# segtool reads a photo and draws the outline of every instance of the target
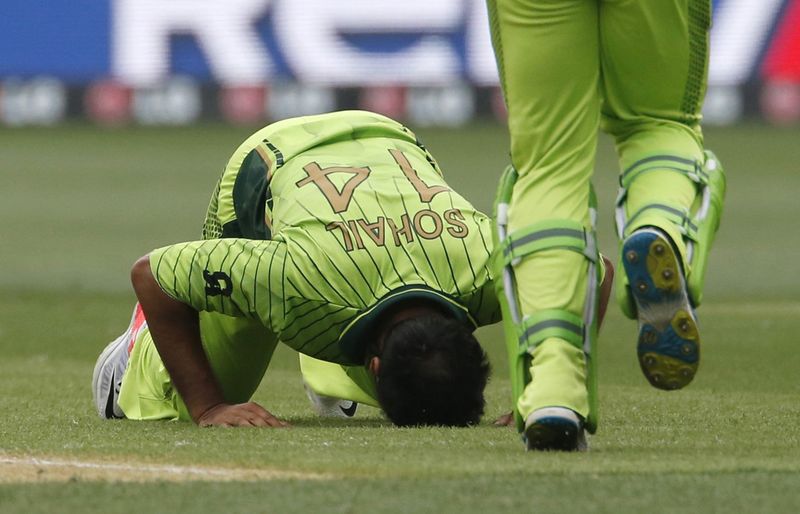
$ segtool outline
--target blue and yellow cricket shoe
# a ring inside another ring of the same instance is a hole
[[[639,328],[637,351],[641,368],[645,376],[654,387],[666,390],[673,390],[682,388],[691,382],[698,370],[700,343],[697,321],[688,295],[686,282],[679,258],[666,235],[657,229],[643,228],[636,231],[625,240],[622,247],[622,260],[632,295],[636,305]]]

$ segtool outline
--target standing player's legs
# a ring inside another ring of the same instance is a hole
[[[615,137],[622,170],[618,217],[624,275],[617,282],[617,297],[625,313],[632,318],[638,317],[640,328],[638,348],[640,363],[647,378],[656,388],[673,389],[683,387],[694,377],[699,359],[699,339],[693,309],[699,302],[707,253],[718,222],[724,186],[722,171],[711,154],[705,155],[700,127],[700,110],[705,92],[710,16],[710,0],[669,0],[654,2],[642,0],[602,0],[600,8],[600,33],[604,99],[603,127]],[[704,210],[703,193],[708,197]]]
[[[505,289],[504,321],[512,373],[518,429],[525,431],[529,448],[575,448],[585,420],[594,432],[596,408],[588,392],[584,334],[592,332],[593,307],[586,312],[587,282],[595,289],[596,277],[587,278],[597,259],[590,214],[590,180],[593,167],[600,108],[597,4],[587,0],[488,0],[493,42],[508,111],[513,168],[504,178],[497,210],[504,210],[504,196],[510,196],[507,238],[499,242],[505,250],[508,279]],[[590,303],[597,304],[593,293]]]
[[[104,393],[95,387],[95,401],[101,417],[123,417],[142,420],[165,419],[191,419],[185,406],[172,385],[171,380],[160,358],[143,317],[139,320],[135,314],[131,327],[121,338],[111,344],[98,361],[94,382],[95,386],[100,383],[99,377],[106,375],[104,368],[109,368],[113,372],[124,371],[117,397],[111,389]],[[213,313],[200,313],[200,326],[202,342],[212,368],[228,403],[240,403],[248,401],[258,386],[266,370],[277,343],[277,338],[257,322],[249,319],[230,317]]]

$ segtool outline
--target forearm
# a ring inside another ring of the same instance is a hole
[[[198,422],[201,416],[214,406],[224,403],[224,398],[202,347],[199,329],[198,312],[191,307],[172,298],[163,291],[154,277],[151,270],[148,256],[140,258],[134,265],[131,274],[132,284],[145,315],[149,329],[158,352],[172,380],[174,386],[184,401],[194,421]]]

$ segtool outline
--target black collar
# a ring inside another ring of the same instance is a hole
[[[417,299],[422,299],[436,303],[454,316],[458,320],[473,328],[477,328],[477,323],[466,308],[448,295],[420,284],[421,285],[409,285],[391,291],[374,304],[357,315],[344,329],[339,338],[339,344],[343,354],[352,362],[362,364],[365,358],[364,353],[370,337],[374,337],[375,324],[382,314],[399,302]]]

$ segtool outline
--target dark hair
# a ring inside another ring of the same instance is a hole
[[[377,378],[378,399],[387,417],[398,426],[436,425],[451,426],[466,426],[478,423],[484,411],[485,403],[483,393],[491,369],[485,353],[471,331],[461,322],[439,315],[429,315],[406,319],[391,327],[386,333],[380,358],[380,369]]]

